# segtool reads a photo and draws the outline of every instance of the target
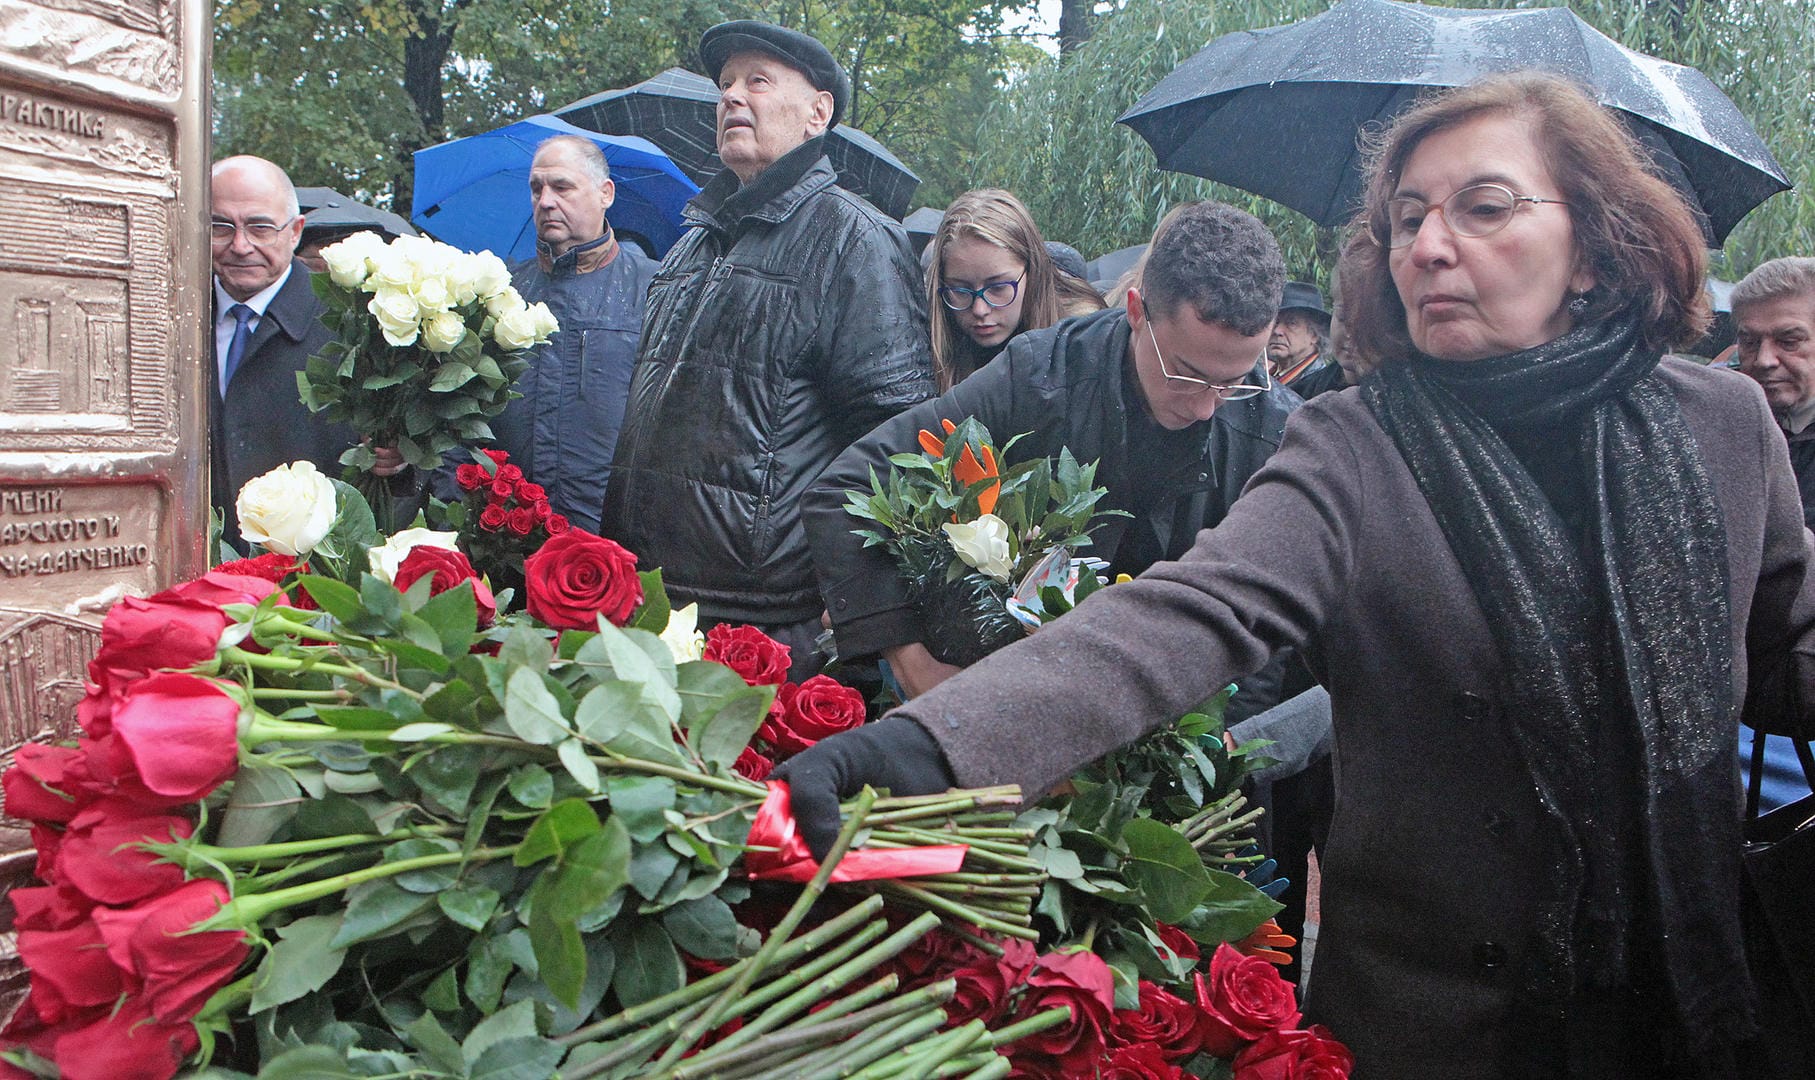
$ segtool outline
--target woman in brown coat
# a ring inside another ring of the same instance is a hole
[[[1659,357],[1702,327],[1704,257],[1698,224],[1615,119],[1565,82],[1527,74],[1485,81],[1417,104],[1381,141],[1344,272],[1346,311],[1365,352],[1388,359],[1354,394],[1324,395],[1295,414],[1279,451],[1221,523],[1180,562],[1162,564],[857,733],[824,742],[788,769],[804,831],[821,840],[837,819],[832,794],[868,782],[910,791],[1017,781],[1031,794],[1181,712],[1285,646],[1301,644],[1334,702],[1336,809],[1323,864],[1322,923],[1308,1013],[1352,1046],[1363,1079],[1738,1076],[1759,1014],[1739,933],[1740,792],[1733,760],[1742,713],[1805,724],[1815,592],[1804,583],[1811,556],[1793,475],[1760,393],[1743,378]],[[1176,393],[1216,392],[1172,376]]]

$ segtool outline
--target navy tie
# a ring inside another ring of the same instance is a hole
[[[223,397],[234,374],[244,358],[250,333],[250,321],[255,313],[244,303],[236,304],[228,310],[237,321],[230,342],[221,384]]]

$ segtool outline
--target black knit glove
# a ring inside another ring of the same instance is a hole
[[[956,782],[938,744],[920,724],[903,717],[890,717],[822,740],[778,766],[770,776],[789,783],[793,813],[800,833],[816,859],[823,859],[835,842],[841,827],[840,800],[857,795],[866,784],[898,796],[933,794],[952,788]]]

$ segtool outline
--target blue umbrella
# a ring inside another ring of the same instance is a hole
[[[511,262],[534,257],[536,240],[528,180],[535,149],[546,139],[559,134],[579,135],[596,143],[604,152],[617,192],[607,217],[615,232],[643,237],[658,258],[681,236],[681,209],[699,189],[660,149],[643,138],[605,135],[579,128],[550,115],[537,115],[487,133],[458,139],[415,152],[412,223],[438,239],[466,250],[490,250]]]

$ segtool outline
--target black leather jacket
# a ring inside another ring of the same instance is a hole
[[[729,169],[716,176],[685,210],[690,229],[667,255],[650,286],[640,349],[604,505],[602,531],[637,554],[641,568],[660,567],[676,603],[698,602],[705,618],[778,625],[816,618],[822,609],[799,512],[807,487],[841,451],[890,416],[935,394],[919,269],[900,225],[837,185],[820,137],[798,147],[742,188]]]
[[[1130,329],[1125,311],[1118,308],[1075,318],[1015,337],[996,359],[942,396],[893,418],[840,456],[808,493],[804,516],[840,656],[856,657],[923,638],[918,621],[891,557],[876,547],[865,548],[851,530],[869,525],[845,512],[846,492],[869,489],[870,470],[886,477],[890,454],[915,451],[918,430],[940,431],[940,419],[979,418],[999,445],[1028,432],[1008,453],[1002,467],[1069,448],[1080,463],[1099,462],[1096,483],[1108,491],[1098,508],[1129,510],[1137,478],[1157,486],[1158,496],[1141,517],[1107,517],[1093,532],[1087,554],[1110,561],[1113,572],[1139,573],[1159,557],[1173,560],[1192,547],[1199,530],[1219,524],[1247,482],[1278,447],[1288,415],[1302,404],[1297,395],[1277,384],[1271,392],[1218,407],[1211,421],[1191,427],[1193,451],[1171,461],[1135,460],[1130,451],[1130,419],[1146,407],[1127,384]],[[1129,558],[1130,551],[1146,552],[1146,558]]]

